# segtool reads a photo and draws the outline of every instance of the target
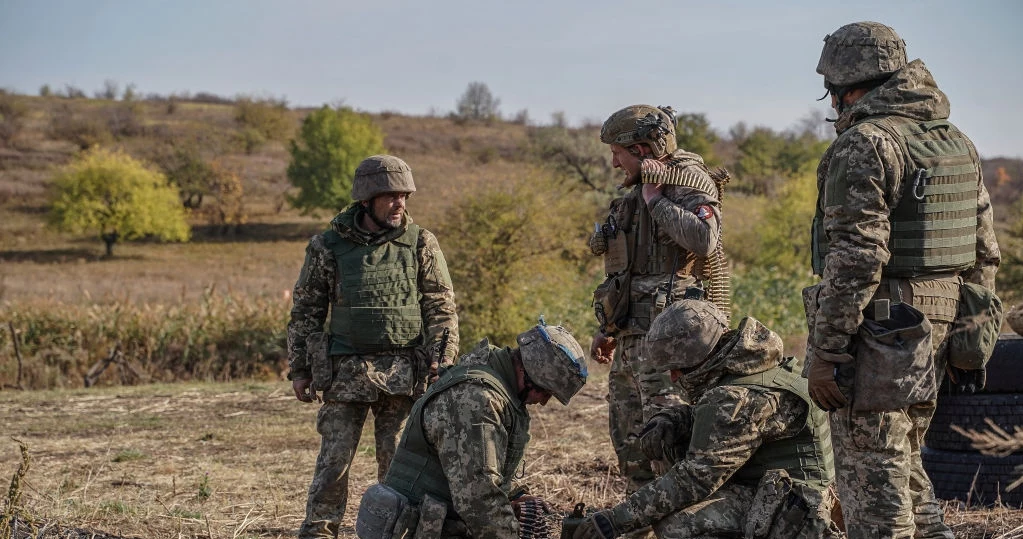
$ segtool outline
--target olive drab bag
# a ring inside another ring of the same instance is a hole
[[[984,368],[991,356],[998,339],[1004,316],[1003,304],[993,290],[982,285],[966,282],[961,285],[959,306],[956,318],[950,330],[949,341],[949,364],[960,369],[973,370]]]

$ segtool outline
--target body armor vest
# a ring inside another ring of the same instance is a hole
[[[782,390],[795,394],[807,403],[808,411],[804,426],[795,436],[765,443],[760,446],[749,460],[732,477],[744,483],[756,484],[767,471],[773,469],[785,469],[792,479],[820,489],[826,488],[834,479],[835,475],[829,421],[827,414],[818,408],[810,399],[807,387],[807,380],[783,366],[779,366],[765,372],[744,376],[731,376],[723,379],[716,385],[748,386]],[[698,435],[694,429],[694,438]]]
[[[690,274],[693,264],[688,251],[670,241],[664,243],[657,241],[655,225],[642,197],[640,184],[627,194],[611,202],[609,216],[603,229],[607,243],[607,251],[604,255],[605,271],[607,275],[619,274],[627,271],[635,275],[662,274],[666,275],[683,268],[685,274]]]
[[[451,488],[445,475],[438,455],[426,439],[423,427],[423,407],[438,394],[458,384],[469,381],[480,382],[493,389],[503,401],[496,407],[511,410],[511,424],[504,425],[510,435],[502,473],[504,491],[510,492],[512,478],[523,458],[529,435],[530,417],[518,398],[513,396],[512,382],[504,379],[486,363],[452,367],[414,405],[387,474],[383,482],[405,496],[414,504],[420,503],[426,493],[447,503],[449,517],[457,514],[452,502]],[[491,353],[505,356],[510,363],[510,352],[506,349],[495,349]]]
[[[960,272],[974,266],[976,253],[977,199],[980,178],[979,161],[973,144],[952,124],[944,120],[921,122],[894,116],[866,118],[860,121],[874,125],[891,135],[900,148],[907,163],[900,197],[891,196],[898,204],[890,212],[891,231],[888,246],[891,256],[881,275],[891,278],[909,278]],[[821,275],[828,244],[823,228],[823,217],[819,203],[813,225],[813,264],[815,274]]]
[[[417,346],[422,340],[422,316],[419,302],[417,244],[420,227],[411,223],[401,234],[381,244],[365,245],[348,240],[331,230],[323,234],[335,259],[340,287],[340,300],[331,306],[330,331],[332,336],[331,355],[347,355],[380,352]]]

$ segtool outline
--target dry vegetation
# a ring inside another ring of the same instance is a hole
[[[285,205],[287,152],[281,140],[247,140],[232,105],[173,101],[133,103],[130,107],[112,101],[17,97],[25,105],[21,129],[0,152],[0,389],[15,384],[16,359],[8,323],[15,320],[20,343],[44,324],[51,340],[24,363],[26,391],[0,391],[0,434],[12,436],[0,439],[0,486],[16,475],[23,458],[14,437],[26,444],[31,465],[20,484],[22,523],[67,537],[89,537],[85,529],[123,537],[201,537],[205,538],[292,537],[304,513],[305,495],[319,443],[314,427],[315,407],[296,402],[286,381],[281,330],[308,237],[323,227],[329,215],[303,216]],[[123,147],[135,156],[154,156],[170,141],[192,140],[243,183],[245,221],[228,229],[194,218],[192,242],[183,244],[127,243],[119,246],[117,259],[105,260],[98,238],[59,236],[45,227],[46,193],[53,167],[68,162],[81,145],[71,140],[53,140],[57,129],[72,130],[75,137],[99,135],[104,144]],[[447,118],[413,117],[384,113],[374,117],[386,134],[385,146],[411,163],[419,190],[409,204],[416,221],[435,229],[462,197],[480,187],[515,184],[532,166],[524,155],[529,127],[512,123],[459,123]],[[567,409],[555,404],[537,411],[525,472],[534,490],[567,510],[575,499],[603,507],[620,498],[623,488],[607,435],[606,372],[598,366],[595,379]],[[82,389],[82,374],[119,342],[123,350],[160,351],[175,361],[194,352],[199,341],[203,366],[186,371],[148,372],[142,381],[121,364],[108,368],[94,388]],[[950,505],[947,514],[959,537],[1019,537],[1023,513],[1009,510],[969,510]],[[731,221],[726,233],[738,249],[752,249],[753,229],[768,206],[765,199],[736,194],[731,202],[746,211],[748,218]],[[354,508],[363,489],[374,480],[371,435],[367,432],[352,472],[352,496],[344,530],[351,537]],[[259,355],[258,368],[244,371],[249,381],[235,381],[230,366],[240,354]],[[260,334],[214,334],[237,320],[257,321]],[[159,328],[159,338],[136,339],[131,332]],[[793,351],[801,348],[799,329],[785,339]],[[181,379],[193,381],[173,384],[120,385]],[[305,111],[288,111],[294,126]],[[231,352],[218,349],[218,341],[232,345]],[[576,328],[581,336],[593,328]]]

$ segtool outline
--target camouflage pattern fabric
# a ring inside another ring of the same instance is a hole
[[[322,397],[325,402],[318,420],[318,429],[323,439],[310,491],[302,537],[313,537],[337,526],[344,514],[347,497],[347,474],[366,415],[366,410],[373,409],[376,426],[376,455],[381,479],[389,463],[404,421],[411,408],[412,396],[426,386],[427,368],[418,364],[413,349],[385,353],[332,357],[333,381]],[[288,342],[289,380],[311,379],[311,372],[306,342],[309,335],[323,330],[332,303],[343,303],[336,262],[321,233],[308,243],[304,263],[293,293],[294,304],[288,326]],[[458,354],[458,331],[453,289],[446,268],[446,264],[435,235],[422,228],[415,247],[419,267],[417,282],[421,296],[420,303],[426,338],[424,348],[431,350],[440,342],[445,328],[449,328],[449,337],[443,363],[451,364]],[[381,241],[381,235],[362,230],[355,218],[355,228],[338,229],[339,218],[332,221],[332,229],[347,239],[367,244]],[[406,226],[412,219],[405,215]]]
[[[615,528],[621,533],[652,524],[661,537],[726,536],[734,530],[741,536],[744,515],[755,492],[755,484],[747,485],[731,480],[733,474],[745,465],[763,443],[796,436],[805,426],[808,405],[801,397],[788,391],[759,387],[716,385],[727,374],[755,374],[778,366],[782,360],[782,342],[779,336],[752,320],[725,335],[713,355],[689,377],[684,379],[683,386],[696,399],[693,430],[708,433],[698,439],[692,439],[684,458],[678,461],[663,475],[639,489],[611,511],[616,515]],[[711,529],[707,526],[723,526]]]
[[[649,462],[639,448],[638,438],[645,422],[662,409],[684,402],[682,394],[670,381],[667,373],[650,372],[643,364],[642,340],[647,328],[633,320],[616,336],[618,343],[609,378],[609,422],[611,439],[619,460],[621,473],[628,478],[630,492],[654,477]],[[673,243],[694,254],[705,257],[717,246],[721,226],[720,203],[711,196],[688,187],[665,185],[661,194],[645,206],[641,193],[642,185],[637,185],[625,196],[638,198],[637,202],[649,211],[655,227],[652,238],[640,238],[641,245],[652,242]],[[642,308],[648,311],[658,289],[666,286],[670,277],[669,272],[658,274],[633,274],[631,281],[630,302],[633,314]],[[670,158],[676,167],[704,171],[702,158],[696,154],[677,149]],[[679,260],[679,273],[684,276],[675,280],[676,299],[681,299],[681,291],[695,280],[688,273],[695,269],[693,260]],[[714,215],[705,220],[697,216],[701,206],[712,207]],[[643,312],[642,316],[649,324],[649,315]]]
[[[372,403],[326,402],[318,412],[317,430],[321,437],[321,446],[312,481],[309,488],[306,509],[306,518],[299,531],[299,539],[328,538],[336,537],[340,522],[345,512],[348,496],[348,483],[350,466],[358,446],[362,431],[368,412],[372,410],[374,421],[375,447],[378,481],[382,481],[389,465],[413,402],[410,396],[382,395]]]
[[[515,539],[519,537],[520,527],[509,498],[513,478],[502,475],[512,434],[507,427],[512,424],[513,411],[508,409],[503,399],[496,390],[485,384],[470,381],[458,384],[436,395],[423,409],[423,422],[426,439],[435,448],[451,490],[453,507],[473,538]],[[506,378],[512,376],[506,365],[501,374]],[[516,399],[512,406],[525,406]]]
[[[889,214],[903,193],[905,161],[896,141],[876,126],[858,120],[875,115],[897,115],[921,121],[947,119],[950,105],[921,60],[913,60],[884,83],[846,108],[835,123],[839,136],[824,155],[818,169],[818,211],[822,213],[830,247],[825,256],[818,309],[811,324],[810,349],[846,350],[863,319],[862,312],[878,292],[882,269],[890,257],[887,245],[890,231]],[[847,408],[830,414],[839,488],[849,537],[953,537],[942,521],[942,514],[920,462],[919,447],[935,407],[932,401],[885,413],[854,413]],[[989,197],[981,178],[978,188],[976,266],[961,277],[993,288],[1000,256],[992,225],[993,217]],[[948,301],[939,281],[934,275],[910,282],[912,295],[903,299],[920,308],[933,324],[932,343],[936,350],[935,373],[944,372],[944,352],[948,322],[928,312],[927,305]],[[839,376],[855,365],[839,366]]]

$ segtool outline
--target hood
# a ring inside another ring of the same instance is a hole
[[[922,60],[916,59],[893,74],[888,81],[864,95],[841,114],[835,125],[838,132],[842,132],[858,121],[869,116],[886,115],[901,116],[920,121],[947,119],[950,113],[950,105],[947,97],[938,87],[932,75]]]
[[[754,318],[746,317],[741,320],[737,329],[731,330],[724,334],[715,350],[705,363],[692,372],[685,375],[681,382],[694,398],[698,398],[710,387],[725,375],[749,375],[769,370],[781,364],[783,360],[783,343],[781,337]]]
[[[331,229],[345,239],[363,245],[378,244],[390,241],[402,235],[412,221],[410,215],[406,212],[404,216],[403,225],[395,229],[385,230],[376,233],[365,230],[359,223],[366,209],[357,201],[335,216],[330,223]]]

